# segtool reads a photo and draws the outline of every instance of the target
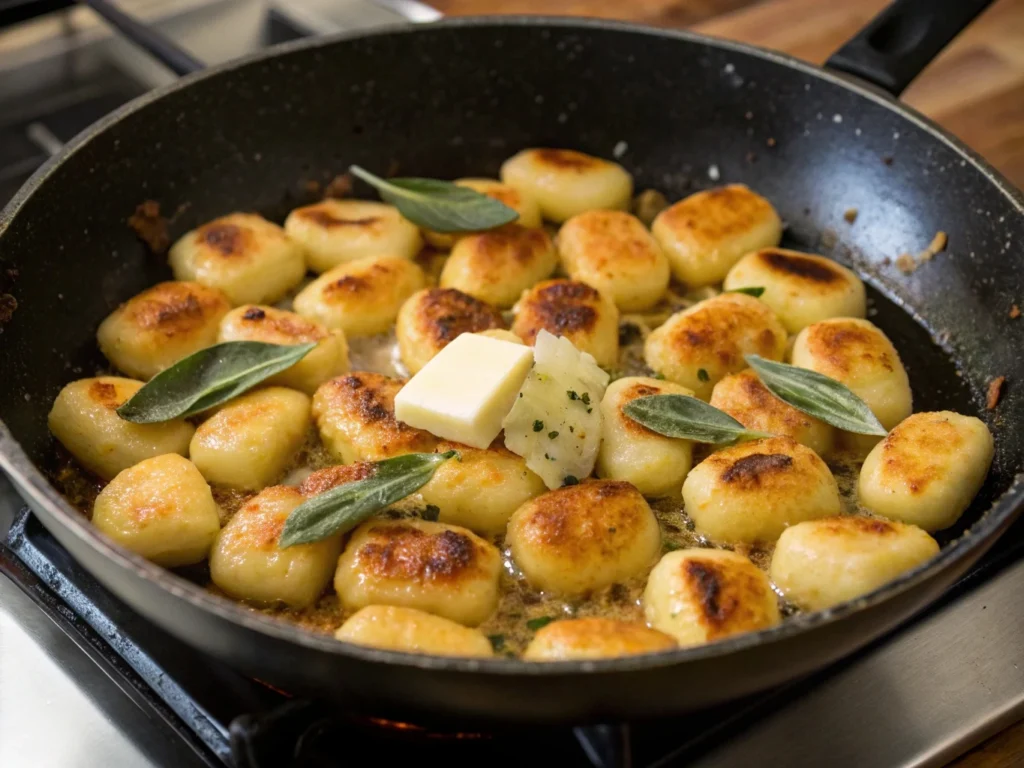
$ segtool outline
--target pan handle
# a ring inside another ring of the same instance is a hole
[[[205,68],[205,64],[158,32],[125,13],[106,0],[78,0],[81,4],[86,5],[124,35],[123,36],[158,60],[179,76],[187,75]]]
[[[971,21],[991,4],[992,0],[895,0],[855,36],[834,53],[825,63],[826,68],[854,75],[879,87],[894,96],[899,96],[911,82]]]

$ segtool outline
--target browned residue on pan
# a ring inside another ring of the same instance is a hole
[[[1006,379],[1006,376],[998,376],[989,383],[987,393],[986,406],[988,410],[992,410],[996,408],[1001,398]]]
[[[137,206],[136,210],[128,220],[128,225],[147,246],[154,253],[159,254],[164,252],[170,246],[170,237],[168,231],[168,222],[160,213],[160,203],[153,200],[147,200]]]

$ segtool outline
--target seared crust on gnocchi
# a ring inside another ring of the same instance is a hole
[[[638,311],[648,309],[658,302],[666,291],[670,278],[668,262],[657,243],[638,218],[624,211],[591,210],[574,216],[562,225],[558,235],[558,249],[563,267],[570,278],[589,284],[611,299],[621,311]]]
[[[420,490],[423,501],[439,508],[438,521],[462,526],[482,535],[492,536],[505,530],[510,517],[522,504],[545,491],[546,487],[540,477],[528,469],[523,458],[506,449],[499,440],[485,451],[457,443],[443,442],[438,445],[436,452],[458,451],[459,460],[446,462],[436,469],[432,477]]]
[[[502,181],[531,196],[538,202],[543,218],[560,223],[577,214],[596,209],[627,210],[632,197],[633,183],[631,175],[621,166],[613,162],[572,150],[551,148],[532,148],[521,151],[504,162],[500,173]]]
[[[696,193],[663,210],[653,221],[652,232],[668,259],[673,273],[677,280],[693,288],[709,285],[722,281],[730,269],[743,256],[753,250],[777,246],[781,238],[782,223],[771,203],[742,184],[731,184]]]
[[[396,419],[394,409],[394,397],[405,383],[377,373],[355,372],[329,381],[320,386],[313,398],[312,413],[324,445],[332,455],[346,464],[366,459],[373,461],[408,453],[433,451],[438,442],[437,438],[424,431],[411,427]]]
[[[249,213],[234,213],[214,220],[184,235],[169,250],[169,263],[176,279],[184,281],[191,280],[222,291],[233,304],[276,302],[301,281],[306,271],[303,249],[287,237],[283,229],[258,215]]]
[[[412,608],[386,605],[372,605],[361,609],[351,616],[335,633],[335,639],[385,649],[445,656],[470,657],[489,657],[494,655],[490,641],[479,630],[464,626],[448,619]]]
[[[344,263],[322,274],[296,295],[293,305],[296,312],[329,328],[343,330],[347,336],[371,335],[386,332],[395,320],[402,305],[412,294],[424,287],[426,279],[422,269],[413,261],[395,256],[377,256]]]
[[[759,298],[773,309],[789,333],[796,333],[811,324],[834,317],[848,317],[863,318],[866,314],[866,296],[864,284],[855,273],[830,259],[819,256],[778,248],[767,248],[747,254],[731,268],[723,283],[724,290],[734,290],[746,287],[763,287],[764,291]]]
[[[421,250],[422,242],[418,228],[402,216],[394,206],[372,201],[327,199],[315,204],[292,210],[283,227],[291,239],[304,246],[308,268],[318,273],[325,272],[341,264],[370,257],[387,256],[411,259]]]
[[[945,411],[913,414],[897,425],[869,454],[863,464],[859,478],[858,495],[860,503],[871,512],[896,520],[917,525],[927,531],[937,531],[953,525],[967,508],[980,489],[990,468],[994,452],[993,438],[988,428],[980,419]]]
[[[341,535],[334,535],[318,541],[281,548],[279,539],[289,514],[306,499],[296,488],[289,486],[270,486],[254,496],[239,509],[221,531],[210,554],[210,572],[213,583],[224,592],[238,599],[263,605],[284,604],[297,609],[314,604],[329,583],[341,549]]]
[[[618,310],[612,302],[596,289],[584,283],[572,280],[556,279],[538,283],[524,294],[514,308],[515,314],[512,331],[532,347],[538,333],[543,329],[556,336],[566,337],[578,350],[591,354],[600,366],[610,368],[616,365],[618,357]]]
[[[723,294],[703,301],[672,316],[646,338],[644,349],[645,359],[649,367],[669,380],[689,388],[701,399],[707,401],[715,384],[725,376],[747,367],[744,356],[752,353],[771,360],[781,360],[786,346],[786,332],[770,308],[755,298],[742,294]]]
[[[440,274],[439,283],[441,287],[457,289],[480,300],[501,308],[511,307],[523,292],[540,280],[547,278],[555,271],[558,261],[554,244],[550,236],[542,229],[532,229],[513,223],[496,229],[460,238],[453,248]]]
[[[93,509],[92,524],[119,544],[157,564],[167,567],[190,565],[204,560],[220,527],[219,511],[208,486],[202,476],[191,462],[177,454],[167,454],[146,459],[118,474],[98,495]]]
[[[486,619],[497,606],[501,555],[495,546],[464,528],[414,519],[392,521],[372,520],[356,529],[338,562],[334,583],[337,594],[347,609],[357,609],[374,604],[394,605],[417,609],[438,615],[468,626],[476,626]]]
[[[697,531],[720,544],[753,543],[769,543],[777,539],[786,527],[801,521],[840,514],[839,487],[827,465],[811,450],[787,437],[776,437],[740,443],[715,452],[691,470],[683,485],[682,492],[686,512],[694,522]]]
[[[835,438],[835,428],[830,425],[800,411],[775,397],[764,385],[753,370],[747,369],[721,379],[714,387],[710,400],[711,405],[729,414],[748,429],[791,438],[809,448],[820,456],[825,456],[832,450]]]
[[[426,288],[414,294],[403,304],[396,321],[396,332],[401,358],[410,374],[415,374],[432,358],[459,335],[493,329],[503,329],[505,324],[500,312],[490,305],[456,289],[446,288]]]
[[[290,368],[266,380],[267,384],[293,388],[312,395],[320,384],[347,371],[349,366],[347,341],[342,330],[329,330],[319,323],[302,317],[296,313],[271,307],[250,304],[233,309],[221,321],[218,341],[251,341],[287,345],[317,342],[317,346]]]
[[[776,596],[765,573],[743,555],[728,550],[686,549],[667,553],[652,570],[643,597],[643,605],[646,618],[650,626],[674,637],[680,646],[691,646],[716,641],[732,635],[769,628],[779,623],[781,618]]]
[[[187,456],[189,443],[195,430],[192,425],[181,419],[149,424],[137,424],[122,419],[115,411],[142,387],[142,382],[111,376],[103,376],[72,381],[60,391],[48,415],[48,425],[51,432],[82,466],[106,481],[144,459],[170,453]]]
[[[171,282],[160,283],[140,293],[115,309],[100,325],[97,332],[97,340],[102,353],[116,369],[134,378],[147,380],[184,357],[215,343],[220,321],[231,308],[228,298],[219,290],[191,282]]]
[[[457,186],[465,187],[499,201],[519,214],[514,223],[527,228],[539,228],[542,224],[541,214],[538,204],[527,194],[507,184],[496,180],[474,177],[459,179],[453,182]],[[466,233],[442,233],[429,230],[422,230],[423,237],[433,247],[446,250],[451,249],[457,240],[463,237]]]
[[[600,405],[602,417],[602,438],[596,466],[597,474],[603,478],[629,482],[647,497],[679,496],[681,486],[692,465],[692,441],[667,437],[650,430],[626,416],[622,410],[625,405],[640,397],[666,394],[693,395],[692,391],[680,385],[647,377],[625,377],[612,382],[608,387]]]
[[[582,618],[555,621],[538,630],[523,655],[523,659],[537,661],[554,661],[610,658],[668,650],[677,646],[674,638],[660,631],[646,627],[642,624],[604,618]]]
[[[641,494],[629,483],[606,480],[588,480],[578,484],[549,491],[526,503],[515,512],[509,522],[506,539],[514,561],[531,585],[543,591],[568,595],[581,595],[640,575],[655,561],[661,546],[660,531],[657,520]]]
[[[788,600],[805,609],[820,610],[862,596],[891,581],[903,573],[931,559],[940,550],[936,541],[918,527],[901,523],[855,516],[843,516],[800,523],[783,532],[775,548],[770,567],[771,579]]]
[[[791,354],[791,364],[813,370],[843,383],[864,401],[887,430],[891,429],[912,413],[912,395],[908,377],[895,348],[885,334],[868,320],[853,318],[834,318],[808,326],[796,336]]]

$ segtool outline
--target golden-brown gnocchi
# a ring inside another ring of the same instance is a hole
[[[887,583],[933,557],[939,550],[937,542],[924,531],[913,525],[849,515],[800,523],[786,530],[778,541],[773,554],[770,569],[771,579],[788,600],[804,609],[819,610],[862,596]]]
[[[789,437],[806,446],[820,456],[826,456],[833,448],[836,429],[830,425],[800,411],[775,397],[764,385],[753,370],[747,369],[721,379],[714,387],[710,400],[712,406],[729,414],[749,430],[765,432],[773,435]]]
[[[106,485],[96,498],[92,516],[93,525],[119,544],[157,564],[167,567],[190,565],[204,560],[220,528],[219,511],[209,487],[195,466],[182,456],[173,453],[148,458],[121,472]]]
[[[514,223],[496,229],[460,238],[453,248],[440,274],[439,283],[441,287],[457,289],[480,300],[501,308],[511,307],[525,290],[537,282],[550,276],[557,267],[557,254],[551,238],[543,229],[531,229]]]
[[[651,626],[674,637],[680,646],[692,646],[715,641],[732,635],[769,628],[778,624],[781,619],[777,598],[765,573],[746,557],[733,551],[698,548],[673,551],[665,554],[651,572],[643,596],[645,618]]]
[[[556,336],[566,337],[578,350],[591,354],[600,366],[610,368],[616,365],[618,357],[618,310],[612,302],[595,288],[578,281],[555,279],[539,283],[524,293],[514,308],[515,314],[512,331],[532,347],[539,331],[543,329]]]
[[[321,439],[330,453],[344,463],[366,460],[377,460],[408,453],[433,451],[439,440],[427,432],[411,427],[395,419],[394,398],[403,385],[401,381],[376,373],[355,372],[324,382],[313,397],[312,411]]]
[[[546,488],[541,478],[528,469],[523,458],[506,449],[499,440],[486,451],[450,442],[443,442],[438,445],[437,452],[457,450],[461,459],[446,462],[437,468],[431,478],[420,490],[423,501],[439,508],[439,521],[462,526],[482,535],[491,536],[503,532],[512,513],[530,499],[544,492]]]
[[[426,279],[421,267],[411,260],[394,256],[376,256],[343,263],[325,272],[298,293],[293,302],[294,310],[302,316],[320,323],[328,328],[343,330],[347,336],[371,335],[388,331],[395,320],[402,305],[412,294],[424,287]]]
[[[648,309],[658,302],[666,291],[670,278],[668,262],[657,243],[638,218],[624,211],[591,210],[574,216],[562,225],[558,235],[558,249],[563,267],[570,278],[589,284],[611,299],[621,311],[639,311]]]
[[[848,317],[863,318],[866,314],[866,297],[864,284],[854,272],[828,258],[779,248],[766,248],[747,254],[731,268],[723,283],[725,291],[749,287],[761,287],[765,290],[759,298],[770,306],[790,333],[796,333],[811,324],[834,317]]]
[[[947,411],[915,413],[898,424],[868,455],[861,469],[858,488],[859,501],[868,510],[882,516],[916,525],[927,531],[937,531],[953,525],[967,508],[980,489],[990,468],[994,452],[993,438],[988,428],[980,419]]]
[[[228,298],[219,290],[191,282],[171,282],[157,284],[123,303],[102,322],[97,330],[97,341],[102,352],[116,369],[135,378],[147,380],[184,357],[215,343],[220,321],[231,308]]]
[[[496,547],[468,530],[460,527],[414,519],[393,520],[371,520],[355,530],[338,563],[334,581],[336,592],[345,608],[351,610],[375,604],[394,605],[422,610],[470,626],[476,626],[486,619],[497,606],[501,556]]]
[[[192,281],[221,290],[233,304],[258,303],[274,303],[283,297],[301,281],[306,271],[303,249],[287,237],[283,229],[258,215],[249,213],[234,213],[214,220],[182,236],[169,250],[169,262],[176,280]]]
[[[329,583],[341,550],[341,535],[335,535],[313,542],[281,548],[279,539],[289,514],[307,498],[292,486],[272,486],[262,490],[239,509],[221,531],[210,553],[210,573],[213,583],[226,594],[238,599],[264,605],[283,604],[295,608],[303,608],[315,603]]]
[[[292,312],[268,306],[244,305],[229,312],[221,321],[218,341],[251,341],[287,345],[317,342],[316,346],[299,361],[284,371],[266,380],[267,384],[293,388],[312,395],[320,384],[347,371],[349,366],[347,341],[342,330],[329,330],[320,324]]]
[[[220,408],[199,426],[190,444],[190,457],[208,482],[233,488],[256,490],[278,479],[287,468],[306,439],[310,424],[310,398],[303,393],[282,387],[267,387],[250,392],[235,399]]]
[[[725,376],[747,367],[744,356],[752,353],[771,360],[780,360],[785,350],[787,336],[785,330],[770,308],[758,299],[742,294],[723,294],[700,302],[671,316],[664,324],[652,331],[645,341],[644,354],[648,366],[668,379],[689,388],[701,399],[707,401],[715,384]]]
[[[392,650],[447,656],[468,657],[493,657],[493,648],[486,636],[477,629],[467,627],[445,618],[412,608],[389,605],[371,605],[359,610],[345,621],[335,634],[336,639],[362,645]]]
[[[60,391],[48,415],[48,425],[51,432],[82,466],[106,481],[142,460],[169,453],[186,456],[195,427],[181,419],[149,424],[137,424],[122,419],[115,411],[142,387],[142,382],[111,376],[103,376],[71,382]]]
[[[515,223],[525,228],[539,228],[542,224],[541,214],[538,204],[527,194],[509,185],[496,180],[481,178],[463,178],[452,182],[458,186],[464,187],[497,200],[518,213]],[[430,230],[422,230],[423,237],[433,247],[445,250],[451,249],[457,240],[463,237],[466,233],[443,233]]]
[[[702,287],[722,281],[732,266],[743,256],[753,250],[777,246],[781,238],[782,223],[771,203],[742,184],[732,184],[696,193],[663,210],[653,221],[652,232],[668,259],[673,273],[677,280],[691,287]]]
[[[318,203],[293,210],[286,219],[284,228],[289,237],[304,248],[308,267],[319,274],[345,263],[372,257],[385,256],[411,259],[421,250],[422,242],[418,228],[402,216],[394,206],[372,201],[327,199]]]
[[[490,305],[456,289],[448,288],[426,288],[414,294],[403,304],[396,321],[396,334],[402,361],[411,375],[415,374],[432,358],[459,335],[493,329],[503,329],[505,325],[500,312]]]
[[[787,437],[776,437],[745,442],[716,451],[691,470],[683,484],[682,493],[686,512],[694,522],[697,531],[719,544],[754,543],[772,543],[787,527],[802,521],[840,514],[840,501],[837,483],[826,464],[811,450]]]
[[[660,529],[656,518],[641,494],[630,483],[607,480],[587,480],[578,484],[555,489],[528,501],[513,514],[509,522],[506,539],[514,561],[531,585],[540,590],[567,595],[581,595],[640,575],[654,562],[661,548]]]
[[[503,182],[529,195],[538,202],[543,218],[560,223],[579,213],[595,209],[627,210],[632,197],[633,183],[631,175],[621,166],[613,162],[572,150],[551,148],[532,148],[523,150],[505,161],[501,168],[500,175]]]
[[[693,395],[692,391],[680,385],[647,377],[622,377],[608,386],[600,406],[602,417],[602,438],[596,466],[598,475],[603,478],[629,482],[647,497],[679,496],[681,486],[692,465],[692,441],[672,438],[655,433],[626,416],[621,410],[626,404],[640,397],[665,394]]]
[[[863,400],[886,429],[892,429],[912,412],[912,395],[908,377],[896,350],[886,335],[869,320],[854,318],[834,318],[808,326],[798,334],[793,344],[791,359],[793,365],[810,369],[839,381],[845,385]],[[853,436],[856,445],[874,444],[879,438],[868,436]]]
[[[535,661],[553,661],[609,658],[663,651],[677,646],[674,638],[660,631],[646,627],[642,624],[605,618],[582,618],[555,621],[538,630],[523,654],[523,659]]]

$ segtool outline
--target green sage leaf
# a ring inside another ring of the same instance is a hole
[[[655,432],[669,437],[687,439],[698,442],[715,444],[728,443],[743,439],[756,439],[772,436],[768,433],[749,430],[730,415],[692,396],[673,394],[643,396],[631,401],[623,407],[623,413],[632,420]]]
[[[316,341],[292,346],[252,341],[229,341],[205,348],[183,359],[156,375],[116,410],[121,418],[134,423],[154,423],[190,416],[227,401],[245,392],[271,376],[292,366],[316,346]]]
[[[861,434],[885,436],[887,431],[878,420],[866,403],[842,383],[812,370],[764,359],[757,355],[748,355],[744,358],[768,390],[775,396],[798,410],[845,431]]]
[[[415,492],[430,480],[437,468],[447,460],[458,455],[455,450],[442,453],[416,453],[403,455],[376,462],[374,473],[367,478],[338,486],[315,496],[302,503],[289,514],[279,539],[279,548],[318,541],[338,533],[347,532],[379,511]]]
[[[512,222],[519,218],[517,211],[488,196],[450,182],[423,178],[393,178],[385,180],[354,164],[350,169],[351,173],[375,188],[383,200],[395,206],[403,216],[418,226],[442,233],[461,232],[472,232],[490,229]]]
[[[757,298],[761,297],[765,293],[765,288],[760,286],[754,286],[750,287],[743,287],[726,291],[724,293],[742,293]]]

